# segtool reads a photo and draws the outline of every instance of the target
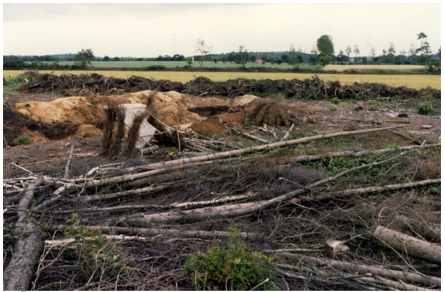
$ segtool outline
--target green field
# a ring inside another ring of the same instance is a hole
[[[182,68],[188,65],[186,61],[92,61],[91,64],[94,68],[143,68],[151,66],[163,66],[167,68]],[[215,63],[210,61],[204,61],[202,67],[203,68],[209,68],[234,69],[242,66],[239,64],[227,62],[226,63],[220,62]],[[286,63],[278,64],[267,63],[265,64],[258,64],[249,62],[245,64],[247,68],[254,68],[258,67],[271,68],[282,69],[287,70],[295,67]],[[306,70],[315,70],[313,69],[321,70],[321,67],[307,64],[301,64],[299,68]],[[201,64],[198,60],[191,64],[194,69],[198,69],[201,68]],[[75,63],[72,61],[58,61],[59,65],[72,65]],[[42,62],[44,63],[53,64],[53,62]]]
[[[348,70],[356,70],[362,73],[377,73],[387,71],[399,72],[404,71],[408,73],[422,73],[424,66],[420,65],[328,65],[324,67],[316,66],[305,63],[299,65],[300,70],[332,71],[336,71],[340,72]],[[135,68],[146,68],[150,66],[163,66],[170,69],[181,68],[188,65],[186,61],[93,61],[91,65],[95,68],[124,68],[128,69]],[[248,62],[246,64],[246,68],[261,68],[289,70],[295,67],[287,63],[277,64],[267,63],[263,64],[259,64]],[[226,63],[220,62],[215,63],[208,61],[204,61],[202,67],[202,68],[237,69],[242,66],[239,64],[227,62]],[[195,61],[192,65],[193,69],[198,70],[201,68],[201,64],[199,61]],[[59,61],[59,64],[63,66],[69,65],[70,66],[75,63],[72,61]],[[51,64],[54,62],[42,62],[45,63]]]
[[[285,79],[289,80],[294,79],[310,79],[315,74],[307,73],[282,73],[260,72],[216,72],[160,71],[115,71],[105,70],[65,71],[41,70],[40,73],[50,73],[58,75],[65,74],[88,74],[95,73],[107,76],[113,76],[117,78],[127,78],[134,75],[157,80],[165,80],[178,81],[184,83],[201,76],[206,77],[214,81],[226,81],[232,79],[242,78],[251,79]],[[328,80],[338,80],[343,83],[348,84],[356,82],[381,83],[396,87],[401,86],[418,89],[429,87],[437,89],[441,89],[441,76],[437,75],[382,75],[344,74],[317,74],[321,79]],[[22,74],[25,70],[5,70],[2,75],[7,79]]]

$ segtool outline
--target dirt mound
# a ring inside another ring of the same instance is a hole
[[[57,139],[72,135],[77,131],[79,126],[69,121],[61,122],[63,121],[55,121],[48,123],[31,119],[27,116],[17,111],[7,104],[3,104],[3,136],[4,146],[13,146],[14,139],[22,135],[26,135],[37,140],[41,140],[45,137],[51,139]]]
[[[14,139],[25,132],[30,136],[32,131],[38,131],[33,134],[36,138],[40,134],[49,139],[56,139],[72,135],[83,137],[87,135],[99,134],[103,129],[106,118],[104,107],[112,101],[116,104],[147,104],[149,112],[163,123],[179,130],[184,130],[188,128],[194,123],[204,121],[211,117],[207,123],[196,127],[200,132],[209,133],[202,128],[208,128],[212,134],[219,133],[224,130],[223,124],[229,121],[235,123],[242,123],[247,113],[241,111],[258,97],[248,95],[228,100],[211,97],[199,97],[180,93],[172,91],[168,92],[160,92],[147,90],[135,93],[126,93],[119,96],[104,96],[100,95],[87,97],[75,96],[57,99],[50,102],[42,102],[34,101],[18,103],[13,107],[4,104],[4,136],[9,146]]]

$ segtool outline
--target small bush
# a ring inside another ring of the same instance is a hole
[[[425,115],[430,115],[434,114],[434,110],[432,105],[428,103],[421,103],[418,108],[417,111],[418,114]]]
[[[335,104],[339,104],[341,102],[340,99],[336,98],[334,98],[330,101]]]
[[[181,276],[186,276],[198,290],[228,290],[247,291],[253,288],[267,279],[271,280],[256,288],[259,290],[276,290],[276,286],[271,281],[276,278],[275,267],[271,258],[255,251],[251,252],[244,242],[238,238],[239,230],[234,227],[230,227],[229,241],[226,246],[221,246],[221,240],[214,240],[206,254],[199,251],[186,262]]]
[[[13,143],[16,145],[18,145],[31,144],[32,142],[32,138],[28,136],[20,136],[15,139],[14,139]]]
[[[80,224],[77,213],[73,213],[72,218],[67,220],[68,226],[64,232],[66,238],[70,238],[75,240],[69,244],[75,246],[79,257],[79,260],[83,267],[84,272],[87,272],[87,277],[91,277],[95,280],[106,279],[112,279],[119,275],[127,272],[128,268],[125,263],[125,258],[122,252],[122,247],[112,244],[109,240],[102,236],[99,230],[90,231],[85,226]]]
[[[337,109],[337,107],[336,106],[332,106],[328,109],[330,109],[330,111],[336,111]]]

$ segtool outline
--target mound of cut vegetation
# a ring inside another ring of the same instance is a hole
[[[204,77],[199,77],[184,84],[167,80],[153,80],[136,76],[125,79],[106,77],[94,73],[90,75],[83,74],[79,75],[70,74],[58,76],[50,74],[41,74],[20,88],[22,92],[41,93],[56,93],[67,96],[79,95],[86,96],[101,94],[120,94],[126,92],[135,92],[145,90],[156,90],[161,92],[174,91],[200,96],[215,96],[234,97],[247,94],[251,94],[259,96],[270,96],[280,94],[286,98],[317,99],[337,98],[344,99],[370,99],[378,97],[390,97],[399,96],[405,99],[418,98],[422,97],[439,99],[442,91],[430,88],[425,88],[420,90],[404,87],[392,87],[384,84],[374,83],[355,83],[351,85],[345,85],[337,81],[324,81],[316,75],[309,79],[301,80],[297,79],[287,80],[282,79],[276,80],[267,79],[263,80],[253,80],[241,79],[216,82]]]

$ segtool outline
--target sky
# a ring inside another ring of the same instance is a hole
[[[331,3],[310,4],[296,3],[272,4],[261,3],[253,4],[215,4],[211,3],[181,4],[30,4],[3,4],[3,55],[42,55],[76,53],[82,49],[92,49],[96,57],[153,57],[178,54],[189,56],[197,54],[196,49],[197,41],[201,38],[214,54],[227,53],[238,50],[242,44],[249,52],[289,51],[292,44],[298,50],[309,53],[316,44],[318,38],[323,35],[331,35],[336,55],[350,45],[353,51],[355,44],[360,49],[360,56],[369,56],[372,47],[378,56],[393,43],[397,54],[403,50],[408,53],[412,44],[416,48],[421,45],[416,35],[423,31],[427,36],[432,50],[435,54],[441,45],[441,3],[428,4],[396,3],[391,4]]]

